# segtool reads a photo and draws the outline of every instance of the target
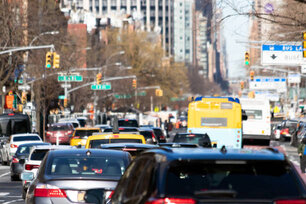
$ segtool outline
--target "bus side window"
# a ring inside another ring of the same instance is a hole
[[[246,114],[245,110],[242,110],[242,120],[247,120],[248,118],[247,114]]]

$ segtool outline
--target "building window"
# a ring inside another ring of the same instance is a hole
[[[188,54],[190,53],[190,50],[188,49],[186,49],[185,53]]]

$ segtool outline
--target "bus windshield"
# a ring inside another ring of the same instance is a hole
[[[13,134],[23,133],[27,133],[31,132],[31,128],[30,119],[28,116],[29,115],[21,114],[1,114],[0,117],[0,132],[2,136],[9,136]]]

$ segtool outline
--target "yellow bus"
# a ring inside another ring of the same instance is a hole
[[[197,97],[194,101],[189,104],[188,115],[188,127],[187,131],[190,133],[207,133],[210,138],[213,147],[221,148],[224,145],[229,148],[242,148],[242,111],[240,102],[238,98],[226,97]]]

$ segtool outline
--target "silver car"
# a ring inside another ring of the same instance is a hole
[[[62,203],[105,203],[108,199],[131,160],[131,156],[128,152],[113,150],[87,149],[68,149],[64,150],[59,150],[49,151],[42,162],[36,178],[31,183],[27,192],[25,203],[41,203],[45,204]],[[22,180],[30,180],[34,178],[33,173],[29,172],[21,175]]]

